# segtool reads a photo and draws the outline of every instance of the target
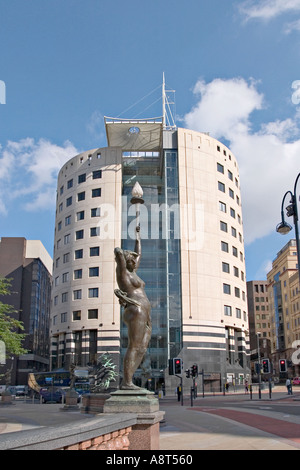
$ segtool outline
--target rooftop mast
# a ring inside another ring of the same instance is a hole
[[[170,105],[174,105],[172,106],[175,107],[175,90],[166,90],[165,81],[165,75],[163,71],[162,95],[162,118],[163,128],[165,129],[170,128],[168,129],[176,128],[176,126],[173,114],[174,114],[174,107],[172,112]],[[167,93],[171,94],[172,92],[173,94],[173,99],[169,100],[169,96]]]

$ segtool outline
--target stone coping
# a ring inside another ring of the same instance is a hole
[[[86,440],[95,438],[99,436],[111,433],[115,431],[136,425],[138,421],[138,414],[134,413],[126,413],[108,414],[102,414],[86,422],[76,422],[66,425],[61,426],[43,427],[31,430],[18,431],[13,433],[2,434],[0,437],[0,450],[53,450],[72,445]]]

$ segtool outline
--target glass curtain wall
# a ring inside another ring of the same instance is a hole
[[[165,193],[165,197],[167,217],[167,239],[166,243],[167,255],[166,259],[167,263],[167,297],[168,323],[168,332],[169,336],[168,341],[169,349],[168,354],[169,358],[173,358],[179,355],[182,348],[182,322],[181,289],[181,272],[180,249],[180,217],[179,200],[178,177],[178,155],[176,150],[165,150],[164,159]]]
[[[167,366],[167,345],[168,337],[166,281],[166,241],[162,236],[162,214],[157,214],[151,217],[151,211],[165,202],[165,195],[164,180],[160,168],[160,156],[148,156],[124,157],[123,162],[123,210],[122,233],[122,249],[134,250],[135,242],[135,208],[130,204],[132,188],[137,180],[141,186],[143,190],[144,204],[140,206],[141,215],[140,216],[142,255],[138,273],[139,277],[144,280],[146,293],[151,304],[152,334],[148,349],[148,353],[142,366],[136,374],[140,379],[136,384],[144,386],[146,381],[161,377],[161,370]],[[123,367],[123,358],[127,348],[127,329],[121,318],[121,367]]]
[[[132,188],[137,180],[143,189],[145,204],[140,206],[140,216],[142,247],[142,257],[138,272],[139,277],[145,281],[145,290],[151,303],[152,335],[146,359],[136,374],[140,379],[136,383],[145,387],[145,380],[162,380],[168,364],[168,359],[177,355],[181,349],[181,298],[179,220],[177,151],[166,151],[162,164],[161,156],[138,154],[134,157],[123,156],[123,198],[122,245],[123,249],[133,250],[135,245],[134,232],[136,219],[135,208],[130,204]],[[121,367],[123,367],[123,359],[127,346],[127,329],[121,318]]]

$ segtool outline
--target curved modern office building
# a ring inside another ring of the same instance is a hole
[[[179,379],[168,375],[168,359],[181,356],[185,370],[197,363],[199,371],[204,370],[206,384],[217,387],[228,381],[241,382],[248,377],[248,326],[242,212],[238,164],[230,149],[207,134],[181,128],[165,129],[161,119],[140,120],[136,121],[105,118],[108,146],[88,151],[74,157],[63,166],[58,177],[54,256],[51,325],[51,344],[52,368],[68,367],[70,360],[82,366],[92,363],[100,352],[109,352],[119,366],[122,377],[122,357],[127,347],[127,332],[122,320],[122,311],[114,292],[117,287],[115,272],[114,247],[134,250],[135,207],[130,203],[132,187],[137,180],[143,188],[145,204],[140,207],[140,217],[142,244],[142,259],[138,274],[146,283],[146,291],[152,306],[152,336],[146,360],[136,374],[137,383],[144,386],[146,382],[153,388],[162,383],[173,392]]]

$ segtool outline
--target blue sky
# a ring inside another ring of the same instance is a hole
[[[52,257],[54,227],[56,176],[63,163],[81,151],[106,145],[103,116],[152,117],[161,115],[161,84],[164,71],[168,88],[176,90],[176,125],[206,132],[230,147],[238,160],[240,169],[246,254],[247,280],[264,279],[271,262],[282,247],[295,233],[284,237],[274,232],[279,221],[282,197],[287,190],[293,190],[295,179],[300,170],[300,64],[300,0],[187,0],[127,0],[0,0],[0,80],[6,85],[5,100],[0,90],[0,236],[23,236],[29,239],[40,239]]]

